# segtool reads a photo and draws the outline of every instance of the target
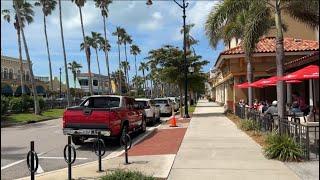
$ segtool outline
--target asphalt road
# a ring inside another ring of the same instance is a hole
[[[39,164],[38,173],[46,172],[67,167],[67,165],[63,157],[63,151],[64,147],[67,143],[67,138],[62,132],[62,119],[51,120],[42,122],[13,127],[1,128],[1,180],[9,180],[28,176],[30,174],[27,167],[26,156],[30,148],[30,141],[35,141],[35,151],[37,152],[39,159]],[[77,159],[73,165],[76,165],[97,160],[97,157],[93,151],[92,152],[93,146],[92,140],[88,140],[83,146],[76,146],[77,152]],[[105,157],[121,147],[111,142],[107,144]],[[168,116],[160,119],[163,121],[168,120]],[[133,138],[136,139],[143,135],[138,136]]]

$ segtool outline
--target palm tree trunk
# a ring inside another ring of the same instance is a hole
[[[62,16],[61,4],[61,0],[59,0],[59,11],[60,27],[61,36],[63,51],[64,61],[64,65],[66,77],[66,84],[67,88],[66,86],[67,92],[67,103],[69,107],[70,105],[70,95],[69,82],[67,66],[67,61],[65,48],[64,39],[63,31]]]
[[[119,86],[118,91],[119,89],[119,94],[122,95],[121,79],[121,62],[120,57],[121,59],[120,54],[120,43],[119,45],[120,41],[119,36],[118,34],[118,50],[119,60],[118,58],[119,62]]]
[[[105,52],[106,63],[108,76],[108,84],[109,88],[108,92],[110,95],[111,91],[111,81],[109,67],[109,62],[108,55],[107,51],[103,51]],[[104,36],[105,40],[107,40],[106,31],[106,21],[105,16],[103,16],[104,30]]]
[[[277,31],[276,40],[276,58],[277,72],[277,76],[283,76],[284,72],[283,62],[284,60],[284,50],[283,39],[282,22],[281,17],[280,0],[276,0],[275,17],[275,22]],[[277,101],[278,113],[280,117],[280,118],[284,117],[284,110],[285,112],[284,105],[284,85],[283,81],[278,81],[277,84]]]
[[[127,83],[128,93],[130,91],[129,82],[129,81],[128,66],[126,66],[125,71],[126,71]],[[129,64],[127,58],[126,43],[125,41],[124,45],[125,49],[125,57],[127,65],[130,65]]]
[[[23,66],[22,55],[21,40],[20,28],[17,28],[18,43],[19,49],[19,57],[20,73],[20,79],[21,89],[21,93],[22,95],[26,94],[25,88],[24,85],[25,84],[24,79],[24,73]]]
[[[74,73],[73,75],[74,85],[75,90],[76,88],[76,73]]]
[[[96,54],[96,58],[98,67],[99,76],[98,80],[99,78],[98,87],[98,94],[100,94],[102,80],[101,79],[101,74],[99,62],[97,49],[95,49]],[[104,88],[101,89],[104,90]]]
[[[26,57],[27,55],[27,61],[29,68],[31,82],[33,94],[34,104],[34,110],[36,115],[39,115],[40,113],[39,100],[38,102],[36,87],[35,83],[34,78],[32,67],[32,65],[30,59],[27,43],[25,37],[23,28],[20,28],[22,36],[25,49]],[[18,19],[19,27],[23,27],[21,26],[22,24],[19,9],[19,8],[16,9],[16,11]],[[17,7],[17,3],[15,0],[16,6]]]
[[[134,56],[135,58],[135,72],[137,78],[137,66],[136,59],[136,55]]]
[[[49,66],[50,84],[50,90],[53,91],[53,87],[52,74],[51,60],[50,55],[48,40],[47,36],[46,21],[46,17],[47,16],[43,15],[44,27],[44,31],[45,35],[46,45],[48,57]]]
[[[83,36],[84,48],[86,57],[88,66],[89,80],[89,91],[92,96],[93,94],[92,79],[91,73],[90,58],[90,53],[87,49],[87,45],[85,40],[85,36],[83,23],[82,12],[81,7],[77,7],[79,8],[80,15],[81,25],[82,34]]]
[[[253,72],[251,59],[250,55],[246,55],[245,60],[246,58],[247,66],[247,80],[250,85],[253,81]],[[248,103],[249,107],[252,107],[253,95],[253,89],[254,88],[250,87],[248,89]]]

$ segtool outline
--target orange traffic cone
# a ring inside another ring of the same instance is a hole
[[[176,123],[176,119],[174,114],[171,119],[171,123],[170,127],[178,127]]]

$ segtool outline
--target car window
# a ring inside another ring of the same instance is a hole
[[[151,106],[155,106],[155,104],[156,104],[154,100],[151,100],[149,101]]]
[[[138,101],[140,100],[136,101],[136,102],[140,107],[144,107],[147,106],[147,101]]]
[[[85,106],[91,108],[108,108],[119,107],[120,103],[120,98],[116,97],[96,97],[94,98],[90,98],[84,101],[80,106]]]
[[[154,103],[159,104],[167,104],[168,102],[169,101],[164,99],[163,101],[163,99],[159,99],[154,101],[156,102]]]
[[[130,98],[126,98],[126,102],[125,105],[126,103],[126,108],[133,109],[134,107],[134,101],[135,103],[134,99]]]

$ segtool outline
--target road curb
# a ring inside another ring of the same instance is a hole
[[[21,123],[12,123],[4,124],[6,123],[1,123],[1,128],[11,127],[16,126],[20,126],[24,125],[29,124],[37,123],[46,121],[58,119],[63,117],[61,116],[62,117],[49,118],[43,119],[36,121],[32,120],[34,121],[23,122]]]

